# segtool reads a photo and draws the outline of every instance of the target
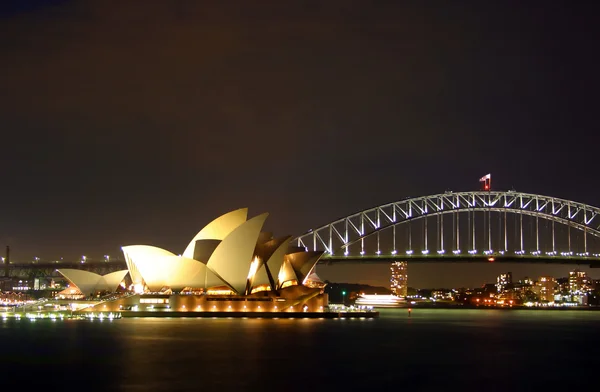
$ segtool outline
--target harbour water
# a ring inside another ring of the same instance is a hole
[[[382,309],[380,319],[172,319],[68,320],[0,320],[0,370],[2,386],[27,390],[81,390],[162,391],[329,390],[375,390],[379,388],[418,391],[462,390],[510,391],[590,389],[596,384],[600,365],[597,348],[600,341],[600,312],[588,311],[485,310],[477,309],[414,309],[409,317],[406,309]]]

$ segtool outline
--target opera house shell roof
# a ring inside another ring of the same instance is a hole
[[[310,276],[316,276],[313,269],[323,252],[308,252],[303,248],[297,248],[289,245],[290,237],[273,238],[271,234],[261,231],[268,214],[266,213],[248,219],[248,209],[242,208],[225,214],[212,221],[196,234],[185,249],[182,254],[175,254],[167,250],[147,245],[131,245],[122,248],[134,287],[139,292],[158,292],[168,289],[179,291],[186,289],[195,290],[207,290],[211,288],[219,288],[240,295],[250,294],[254,291],[267,290],[276,291],[288,285],[303,285]]]
[[[101,275],[83,270],[73,269],[59,269],[58,272],[62,274],[70,283],[77,287],[82,294],[87,296],[96,292],[106,291],[113,292],[117,289],[118,285],[122,282],[128,270],[123,270],[110,273],[105,275]]]

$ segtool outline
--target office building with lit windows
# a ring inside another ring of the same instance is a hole
[[[541,276],[532,288],[532,291],[538,296],[540,301],[549,302],[554,302],[555,293],[558,288],[558,284],[556,280],[552,277],[548,276]]]
[[[587,276],[586,272],[577,269],[570,272],[569,275],[569,288],[571,293],[576,294],[580,294],[588,292],[592,289],[592,280]]]
[[[502,293],[503,292],[507,289],[510,284],[511,286],[513,282],[512,279],[512,275],[511,271],[506,273],[501,274],[497,277],[497,281],[496,288],[498,293]]]
[[[390,268],[391,270],[391,290],[393,294],[399,297],[406,297],[407,293],[408,276],[407,273],[407,262],[403,261],[392,263]]]
[[[587,276],[586,272],[577,269],[570,272],[568,280],[569,289],[571,296],[571,301],[575,302],[581,305],[588,305],[588,294],[592,291],[593,287],[593,283],[591,279]]]

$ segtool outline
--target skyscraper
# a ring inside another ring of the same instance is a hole
[[[591,290],[592,286],[592,282],[585,272],[578,269],[574,269],[576,270],[569,272],[569,286],[571,294],[583,294]]]
[[[496,285],[498,293],[502,293],[507,287],[505,286],[513,284],[512,283],[512,275],[511,271],[506,273],[502,274],[497,277],[497,283]]]
[[[550,302],[554,302],[554,297],[555,293],[558,288],[558,284],[554,278],[549,276],[541,276],[536,283],[533,290],[538,296],[541,301]]]
[[[407,262],[403,261],[398,262],[391,263],[391,290],[394,295],[401,297],[405,297],[407,294],[407,282],[408,278],[407,273]]]

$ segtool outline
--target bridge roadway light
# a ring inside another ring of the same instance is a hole
[[[412,255],[413,254],[413,250],[407,250],[406,253],[408,255]]]
[[[391,253],[392,255],[396,255],[397,253],[396,249],[395,251],[394,249]]]

